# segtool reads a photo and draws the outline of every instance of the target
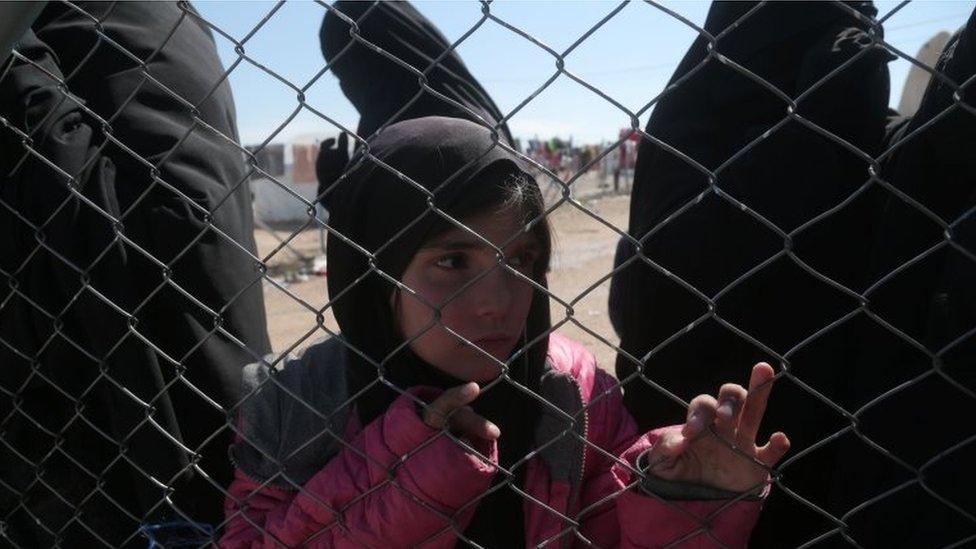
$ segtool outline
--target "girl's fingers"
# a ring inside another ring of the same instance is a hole
[[[766,409],[768,399],[775,374],[773,369],[768,363],[758,363],[753,367],[749,384],[748,394],[742,410],[737,433],[737,442],[740,447],[749,447],[755,444],[757,434]]]
[[[666,430],[654,444],[648,456],[647,466],[647,470],[654,474],[663,478],[672,478],[669,473],[674,472],[674,467],[678,458],[687,448],[689,439],[676,430]]]
[[[478,438],[490,440],[497,440],[500,436],[500,431],[498,427],[472,410],[468,405],[475,400],[480,393],[480,388],[477,383],[472,382],[446,390],[425,409],[423,417],[425,423],[436,429],[443,429],[447,424],[452,432],[470,438]]]
[[[476,413],[470,407],[466,406],[456,410],[451,417],[449,422],[452,432],[470,439],[478,438],[488,440],[497,440],[501,434],[499,428],[491,422]]]
[[[665,431],[655,443],[648,457],[650,471],[660,474],[671,469],[679,458],[687,449],[690,443],[707,429],[715,420],[717,401],[709,395],[699,395],[692,400],[689,405],[686,422],[681,429],[670,429]],[[668,479],[667,475],[662,475]]]
[[[716,414],[717,402],[715,398],[704,394],[696,397],[690,402],[685,425],[682,427],[681,434],[688,439],[693,439],[698,436],[714,422]]]
[[[772,467],[787,453],[790,447],[790,442],[787,436],[781,432],[777,432],[771,435],[767,444],[759,448],[757,452],[757,458],[766,465]]]
[[[740,413],[747,396],[747,390],[740,385],[730,383],[722,386],[719,392],[717,404],[715,425],[717,433],[724,439],[731,441],[735,434],[738,423]]]
[[[480,388],[476,382],[470,382],[446,390],[424,409],[423,420],[429,426],[438,429],[443,428],[447,423],[449,414],[459,408],[466,406],[475,400],[480,393]]]

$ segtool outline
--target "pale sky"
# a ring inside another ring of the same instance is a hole
[[[651,4],[632,1],[567,57],[567,68],[635,112],[661,92],[696,33],[693,29]],[[269,20],[243,44],[246,54],[301,89],[324,67],[317,32],[326,9],[308,0],[282,3],[259,1],[195,1],[196,8],[209,21],[240,41],[271,11]],[[556,71],[554,58],[535,45],[493,21],[487,21],[458,47],[461,57],[506,115]],[[522,138],[559,136],[586,143],[614,139],[619,129],[630,125],[627,115],[595,94],[563,75],[518,113],[509,124],[514,134]],[[244,60],[229,74],[234,93],[243,143],[262,142],[298,110],[273,141],[286,142],[305,136],[321,137],[336,134],[337,128],[300,107],[294,91],[274,77]],[[517,0],[491,3],[491,13],[526,32],[554,50],[563,51],[620,4],[593,0]],[[971,1],[922,1],[902,7],[885,21],[886,41],[907,54],[914,55],[925,42],[940,30],[954,31],[964,23],[975,4]],[[450,40],[457,40],[481,19],[481,3],[473,1],[416,1],[417,8],[433,21]],[[334,77],[327,73],[308,90],[307,103],[354,129],[359,116],[343,96]],[[662,4],[701,26],[710,2],[686,1]],[[891,62],[892,88],[891,104],[896,106],[910,65],[906,60]],[[217,35],[218,52],[226,68],[240,59],[231,41]],[[891,12],[900,2],[888,0],[875,2],[881,15]],[[642,128],[648,118],[641,116]]]

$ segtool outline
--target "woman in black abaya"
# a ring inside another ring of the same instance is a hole
[[[787,427],[798,451],[808,448],[850,424],[828,401],[845,405],[843,374],[855,356],[850,343],[865,318],[859,317],[807,341],[814,333],[858,307],[858,301],[809,272],[788,254],[853,291],[864,288],[871,193],[853,202],[827,220],[795,234],[788,242],[767,222],[788,233],[841,203],[869,180],[869,161],[881,151],[887,114],[889,54],[873,45],[865,18],[876,14],[873,4],[714,2],[703,27],[717,39],[712,56],[707,38],[697,38],[668,84],[674,86],[655,107],[646,131],[684,154],[699,166],[645,139],[640,144],[631,201],[629,235],[641,241],[643,254],[669,273],[665,273],[637,258],[630,242],[620,243],[609,308],[624,351],[641,359],[643,376],[685,398],[741,373],[738,365],[787,355],[790,373],[770,403],[770,414]],[[751,542],[756,547],[794,547],[834,527],[820,512],[779,490],[773,492]],[[830,445],[805,455],[784,468],[782,484],[817,505],[833,511],[822,478],[833,465]],[[681,415],[670,399],[637,377],[625,384],[625,403],[641,425]],[[620,380],[633,375],[638,366],[622,354],[615,365]],[[673,280],[673,274],[715,300],[714,318],[706,301]],[[786,119],[791,111],[807,122]],[[797,101],[793,108],[779,93]],[[746,212],[736,200],[763,218]],[[689,203],[692,207],[669,219]]]
[[[495,126],[502,122],[502,113],[486,91],[467,68],[456,51],[449,51],[451,44],[432,22],[407,1],[373,2],[337,1],[324,17],[320,32],[320,44],[324,58],[339,81],[342,91],[359,113],[360,119],[356,133],[363,140],[385,125],[404,120],[429,116],[442,116],[465,119],[484,125]],[[317,163],[320,197],[343,171],[349,159],[347,135],[343,132],[337,141],[330,138],[323,143]],[[506,123],[502,123],[498,129],[498,139],[512,146],[514,141]],[[356,22],[359,40],[350,35],[351,26],[346,19]],[[424,73],[427,89],[421,86],[417,72]],[[384,50],[383,54],[364,44],[360,39]]]

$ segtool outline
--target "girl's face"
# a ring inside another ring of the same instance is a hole
[[[522,337],[534,290],[530,284],[499,264],[495,250],[471,234],[459,228],[453,228],[423,245],[405,269],[401,282],[419,295],[422,300],[406,291],[396,292],[394,305],[400,331],[405,341],[417,337],[410,344],[411,349],[425,362],[461,380],[483,382],[492,380],[502,372],[498,364],[445,329],[449,328],[501,362],[505,362]],[[539,242],[533,234],[524,232],[521,212],[516,208],[509,208],[463,220],[464,225],[503,251],[505,264],[531,279],[541,251]],[[440,309],[440,320],[436,316],[436,309]]]

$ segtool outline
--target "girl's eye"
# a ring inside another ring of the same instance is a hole
[[[527,251],[516,255],[509,259],[509,264],[516,269],[527,269],[532,266],[537,258],[537,254],[531,251]]]
[[[454,270],[463,269],[466,264],[465,257],[461,254],[451,254],[440,257],[435,261],[435,265],[441,269],[450,270]]]

